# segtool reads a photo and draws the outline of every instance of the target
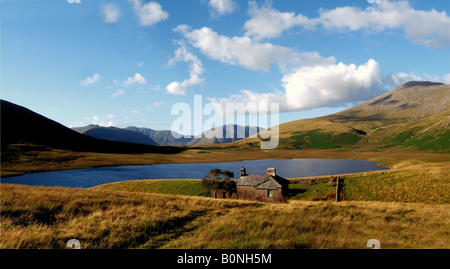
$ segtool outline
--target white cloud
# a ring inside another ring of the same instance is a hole
[[[101,126],[110,127],[115,125],[113,121],[111,120],[115,118],[115,116],[111,114],[108,114],[106,118],[102,116],[100,117],[95,115],[91,117],[85,117],[85,120],[89,122],[89,124],[92,124]]]
[[[249,3],[249,9],[248,13],[252,18],[245,23],[244,27],[247,36],[251,36],[256,39],[271,38],[279,36],[284,31],[295,26],[303,26],[310,29],[315,24],[310,20],[301,14],[297,15],[293,12],[280,12],[276,9],[272,9],[270,2],[268,2],[260,8],[254,0]]]
[[[450,73],[445,75],[444,75],[442,79],[442,82],[446,84],[450,84]]]
[[[450,73],[446,74],[441,77],[436,75],[429,74],[425,74],[419,75],[412,73],[408,73],[400,72],[400,73],[387,75],[385,79],[385,84],[390,86],[392,87],[396,87],[406,82],[413,81],[425,81],[440,82],[446,84],[450,84]]]
[[[164,11],[159,3],[152,1],[143,5],[142,4],[140,0],[129,0],[133,5],[135,11],[139,19],[139,24],[142,26],[150,26],[155,24],[161,21],[168,19],[169,15],[168,12]]]
[[[93,76],[89,77],[88,77],[84,80],[80,81],[80,85],[85,86],[93,85],[93,84],[97,83],[100,79],[100,75],[97,73],[96,72]]]
[[[101,8],[101,13],[103,17],[104,22],[107,23],[114,23],[118,21],[119,15],[119,9],[115,4],[109,3],[108,4],[102,5]]]
[[[358,30],[363,29],[378,32],[388,29],[400,29],[404,30],[407,38],[415,43],[424,45],[431,48],[439,48],[450,45],[450,18],[445,11],[439,12],[433,9],[429,11],[416,10],[409,5],[408,1],[391,2],[382,0],[379,4],[369,7],[364,10],[352,7],[345,7],[327,11],[321,11],[319,20],[325,28],[343,30]]]
[[[249,12],[251,19],[246,22],[244,27],[247,36],[251,36],[257,39],[272,38],[279,36],[282,32],[295,26],[299,26],[309,30],[314,30],[320,25],[329,30],[348,31],[353,31],[364,30],[377,33],[388,30],[403,30],[406,38],[415,43],[437,49],[450,45],[450,18],[445,11],[439,12],[433,9],[429,11],[417,10],[410,6],[409,1],[402,1],[392,2],[384,0],[377,4],[372,5],[363,10],[356,7],[344,6],[329,10],[319,9],[320,16],[316,18],[309,18],[301,14],[296,15],[294,12],[282,12],[271,8],[270,3],[259,8],[254,2],[250,2]]]
[[[397,74],[389,74],[385,79],[385,83],[394,87],[398,86],[406,82],[411,81],[420,81],[425,80],[421,77],[411,73],[409,74],[402,72],[401,72]]]
[[[229,111],[226,111],[227,104],[238,104],[243,105],[243,109],[247,112],[252,114],[256,114],[259,112],[266,112],[269,107],[269,104],[274,103],[278,103],[281,111],[288,111],[287,99],[285,93],[279,91],[268,93],[260,93],[249,90],[241,90],[239,93],[230,95],[228,98],[208,98],[209,101],[213,103],[218,104],[222,107],[223,111],[229,113]]]
[[[233,13],[236,8],[237,4],[232,0],[209,0],[208,5],[211,10],[211,15],[214,16],[220,16]]]
[[[190,64],[189,68],[190,78],[185,80],[182,83],[175,81],[169,84],[166,89],[169,93],[179,95],[184,95],[186,92],[188,86],[198,85],[202,85],[204,83],[204,79],[200,77],[203,74],[204,70],[202,63],[198,58],[198,57],[189,52],[186,47],[183,43],[178,43],[180,44],[179,48],[175,52],[175,56],[169,60],[168,65],[171,66],[178,62],[189,62]]]
[[[186,91],[186,87],[182,85],[181,84],[181,83],[175,81],[166,86],[167,93],[168,92],[172,94],[179,95],[185,95]]]
[[[280,111],[297,111],[310,109],[320,107],[333,107],[345,105],[369,99],[378,95],[383,91],[384,82],[382,73],[378,63],[374,60],[370,59],[367,63],[358,66],[354,64],[337,63],[326,66],[302,67],[284,76],[282,80],[284,91],[277,91],[269,93],[259,93],[248,90],[242,90],[240,93],[232,95],[228,98],[218,99],[210,99],[214,102],[217,102],[223,106],[227,103],[242,103],[247,105],[256,104],[257,108],[260,104],[279,103],[280,107]]]
[[[112,96],[112,98],[117,98],[117,97],[125,94],[125,91],[122,89],[118,89]]]
[[[370,59],[367,63],[357,66],[354,64],[347,65],[341,62],[337,64],[327,66],[305,67],[299,69],[283,77],[282,81],[285,89],[286,101],[289,110],[301,110],[319,107],[329,107],[338,106],[371,98],[380,93],[383,87],[382,73],[378,63],[374,60]]]
[[[269,71],[271,64],[277,64],[283,70],[287,70],[290,66],[320,65],[332,63],[336,60],[333,57],[325,58],[321,56],[316,52],[299,53],[289,48],[275,45],[268,43],[262,43],[254,42],[251,38],[246,36],[240,37],[229,37],[220,35],[212,30],[211,28],[205,27],[191,31],[189,26],[185,25],[180,25],[174,30],[183,34],[188,40],[192,46],[200,49],[202,53],[213,59],[229,64],[242,66],[248,69]]]
[[[140,73],[136,73],[133,77],[126,78],[128,79],[122,83],[127,86],[134,84],[138,84],[142,85],[146,84],[146,79]]]

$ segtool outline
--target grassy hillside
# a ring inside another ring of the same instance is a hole
[[[198,197],[165,195],[93,189],[72,189],[18,186],[1,184],[1,219],[0,248],[64,248],[68,240],[74,238],[79,240],[82,248],[178,248],[182,249],[207,248],[232,249],[241,248],[263,249],[272,248],[366,248],[366,242],[373,238],[380,240],[382,249],[397,248],[448,248],[450,240],[448,231],[450,216],[450,205],[409,204],[384,202],[346,202],[338,203],[326,202],[292,201],[288,204],[265,204],[233,200],[219,200]]]
[[[438,162],[434,163],[422,162],[411,162],[405,167],[401,167],[391,170],[363,173],[344,176],[344,181],[343,200],[372,201],[400,202],[413,203],[419,203],[450,204],[450,172],[448,162]]]
[[[448,130],[450,110],[448,106],[450,102],[450,85],[426,82],[408,82],[393,90],[359,105],[338,113],[318,118],[301,120],[285,123],[279,126],[279,137],[280,141],[279,148],[288,149],[303,149],[380,150],[396,146],[406,148],[410,147],[415,150],[448,153],[450,152],[450,134]],[[236,143],[242,146],[247,145],[258,146],[259,139],[245,139]]]

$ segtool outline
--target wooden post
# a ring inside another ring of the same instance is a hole
[[[341,186],[340,182],[341,184],[340,179],[340,177],[337,177],[336,186],[336,202],[339,202],[340,200],[340,193],[341,189],[340,184]]]

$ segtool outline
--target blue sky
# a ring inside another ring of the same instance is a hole
[[[170,115],[172,106],[180,102],[193,105],[194,95],[202,95],[203,103],[214,101],[220,104],[275,102],[280,103],[280,123],[334,113],[369,99],[410,80],[429,80],[450,83],[450,5],[448,1],[369,1],[365,0],[341,1],[309,1],[165,0],[148,1],[138,0],[121,1],[105,0],[95,1],[79,0],[0,0],[1,98],[19,104],[70,127],[98,124],[105,126],[127,127],[132,125],[160,130],[169,129],[177,116]]]

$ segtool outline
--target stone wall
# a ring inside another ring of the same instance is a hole
[[[252,200],[254,200],[262,202],[285,202],[287,201],[287,197],[283,195],[281,188],[272,191],[272,197],[269,197],[268,192],[268,190],[255,189],[254,187],[250,186],[238,186],[237,189],[237,195],[239,199]]]

